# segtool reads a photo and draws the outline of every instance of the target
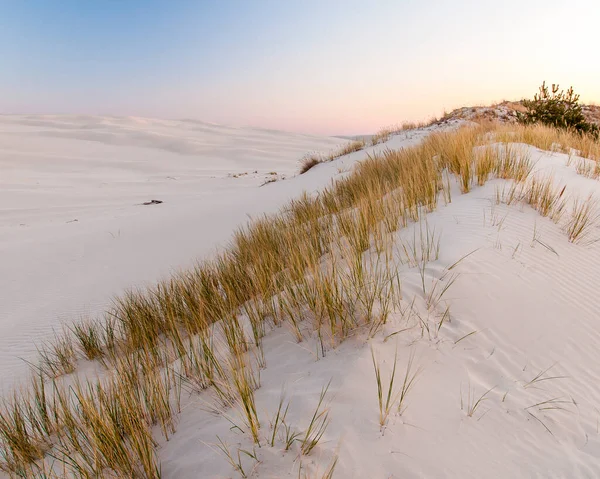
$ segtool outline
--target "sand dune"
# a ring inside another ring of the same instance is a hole
[[[600,331],[597,277],[600,270],[600,243],[581,245],[569,243],[561,228],[529,207],[496,205],[496,190],[506,182],[497,179],[462,196],[457,190],[451,203],[426,216],[426,223],[441,235],[440,257],[427,265],[427,281],[449,281],[448,267],[469,254],[453,271],[456,276],[440,311],[432,313],[438,319],[447,304],[450,308],[450,320],[438,331],[423,331],[415,315],[396,313],[381,335],[369,342],[383,361],[384,374],[388,378],[397,350],[401,381],[411,353],[421,371],[402,415],[394,414],[383,432],[377,422],[376,386],[370,349],[360,341],[349,340],[323,358],[315,361],[316,340],[296,345],[289,332],[275,331],[265,345],[267,368],[261,372],[261,387],[257,392],[257,402],[265,428],[270,423],[283,390],[291,401],[288,421],[302,431],[313,413],[322,387],[331,380],[330,397],[331,421],[316,457],[306,460],[305,469],[324,473],[329,460],[339,454],[335,477],[353,478],[448,477],[597,477],[600,473],[600,437],[598,430],[600,396],[598,368]],[[191,397],[176,435],[159,450],[165,477],[229,477],[231,466],[204,443],[215,444],[217,435],[234,449],[252,450],[251,440],[231,428],[230,423],[203,410],[201,399]],[[536,163],[534,175],[551,175],[576,195],[600,194],[600,182],[577,175],[567,156],[524,146]],[[256,477],[297,477],[298,457],[291,453],[274,453],[257,449],[260,464],[249,458],[244,464],[248,471],[256,466]],[[405,265],[400,268],[406,312],[414,299],[423,295],[419,271]],[[421,225],[414,224],[399,232],[398,237],[410,240]],[[483,396],[483,400],[470,417],[467,409]],[[425,319],[433,316],[425,309],[416,309]],[[600,237],[600,228],[594,228],[594,238]]]
[[[452,200],[395,232],[391,249],[401,281],[402,303],[373,339],[360,332],[321,355],[315,331],[306,325],[304,341],[297,343],[288,324],[273,326],[263,340],[265,368],[260,371],[260,387],[254,391],[263,447],[257,447],[248,433],[237,425],[244,422],[235,407],[216,415],[210,388],[197,393],[183,390],[176,431],[166,442],[157,429],[158,456],[164,478],[239,477],[215,444],[218,438],[237,452],[248,478],[321,477],[332,460],[337,459],[334,478],[458,477],[600,477],[599,311],[600,229],[595,223],[586,242],[569,243],[563,222],[552,222],[522,201],[507,205],[497,199],[511,182],[495,178],[463,195],[456,180],[449,183]],[[403,132],[383,143],[316,166],[302,176],[293,176],[299,157],[308,150],[328,150],[341,140],[252,129],[222,127],[200,122],[126,118],[22,116],[0,118],[0,264],[0,382],[7,391],[26,370],[23,360],[35,358],[34,342],[49,338],[60,322],[103,311],[111,297],[129,287],[146,285],[227,245],[233,230],[253,215],[274,212],[303,192],[316,193],[351,171],[354,164],[374,152],[416,145],[433,131],[456,127],[450,124]],[[600,197],[600,182],[577,173],[577,155],[544,151],[529,145],[510,145],[533,160],[532,178],[552,178],[557,187],[565,186],[566,216],[577,198]],[[302,456],[296,443],[286,452],[280,432],[275,448],[266,445],[282,393],[291,402],[286,420],[292,431],[305,432],[324,387],[329,384],[326,399],[330,422],[312,454]],[[372,349],[387,379],[397,360],[399,388],[410,360],[418,374],[401,412],[394,408],[383,428],[379,423]],[[438,258],[424,263],[422,270],[406,261],[400,245],[417,239],[424,229],[434,232],[440,243]],[[425,293],[438,287],[445,290],[432,306]],[[273,170],[288,178],[261,187]],[[162,204],[142,205],[151,199],[163,200]]]

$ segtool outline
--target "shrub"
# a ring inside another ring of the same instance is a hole
[[[544,82],[539,89],[539,93],[535,95],[533,100],[523,100],[523,105],[527,110],[522,113],[517,111],[517,118],[521,123],[528,124],[540,123],[558,128],[570,129],[582,133],[588,133],[598,139],[599,129],[598,125],[586,121],[585,117],[582,111],[582,107],[579,103],[579,95],[574,93],[572,86],[567,91],[559,90],[559,84],[552,84],[551,92]]]

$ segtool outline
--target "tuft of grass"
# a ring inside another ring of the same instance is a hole
[[[600,179],[600,160],[593,161],[583,158],[581,158],[576,166],[576,172],[581,175],[593,179]]]
[[[354,140],[350,142],[337,149],[332,152],[326,157],[326,161],[332,161],[338,158],[363,149],[367,143],[363,140]]]
[[[331,382],[331,380],[326,386],[322,388],[317,406],[302,439],[299,439],[302,454],[309,455],[313,449],[317,446],[322,437],[326,431],[330,421],[329,416],[329,409],[323,406],[324,401]]]
[[[354,152],[362,150],[366,144],[364,140],[354,140],[330,152],[329,154],[325,155],[318,153],[311,153],[304,156],[300,161],[300,174],[304,174],[315,166],[321,163],[334,161],[342,156],[344,156]]]
[[[243,465],[242,460],[242,454],[254,460],[255,461],[254,466],[256,466],[259,462],[257,454],[254,450],[251,452],[238,448],[235,455],[227,444],[223,442],[219,436],[217,436],[218,444],[216,444],[217,449],[222,453],[236,472],[243,478],[249,477],[247,472]]]
[[[519,183],[524,181],[528,178],[532,171],[534,166],[529,155],[513,144],[496,145],[496,152],[497,158],[495,162],[494,169],[495,177],[503,179],[512,179]]]
[[[281,425],[285,423],[285,420],[289,409],[290,403],[288,402],[284,410],[283,406],[285,399],[283,392],[282,393],[276,414],[272,422],[271,421],[272,432],[271,436],[268,442],[271,447],[274,447],[276,437],[279,429]]]
[[[0,470],[12,474],[23,477],[32,477],[27,474],[38,460],[42,459],[49,448],[48,434],[40,432],[31,421],[36,421],[35,410],[30,407],[30,401],[23,403],[15,393],[10,400],[4,400],[0,414],[0,457],[2,461],[0,465]]]
[[[380,143],[386,142],[390,137],[396,131],[395,128],[391,127],[386,127],[381,129],[375,134],[371,137],[371,145],[374,146]]]
[[[78,343],[79,348],[82,353],[88,360],[92,360],[104,357],[104,351],[102,345],[102,337],[100,327],[97,321],[91,320],[87,320],[75,323],[70,328]]]
[[[400,415],[406,410],[406,400],[409,393],[412,389],[422,369],[414,370],[414,351],[411,351],[404,375],[402,383],[399,391],[395,391],[394,385],[397,367],[397,348],[394,357],[394,364],[389,379],[385,385],[382,379],[381,368],[373,349],[371,349],[372,359],[375,372],[379,410],[379,423],[382,430],[387,423],[391,410],[397,402],[397,410]]]
[[[40,360],[39,368],[50,378],[54,378],[66,374],[72,373],[75,369],[76,357],[72,338],[68,331],[63,331],[62,334],[55,333],[52,341],[43,343],[38,349]]]
[[[534,176],[530,178],[525,188],[523,195],[524,201],[534,208],[543,216],[550,217],[554,222],[558,222],[562,216],[564,210],[566,206],[566,200],[565,195],[566,186],[559,188],[554,188],[552,176],[544,179],[539,178]]]
[[[318,154],[310,154],[303,157],[300,161],[300,169],[299,173],[304,174],[317,165],[326,161],[325,158]]]
[[[260,423],[258,417],[254,395],[254,391],[259,385],[250,365],[241,356],[234,359],[231,368],[231,374],[233,386],[238,398],[238,404],[243,416],[245,425],[248,429],[255,444],[260,445],[260,439],[259,435]]]
[[[417,267],[422,264],[437,260],[439,256],[440,244],[442,235],[436,234],[435,228],[431,229],[426,221],[419,222],[419,235],[417,238],[417,229],[414,227],[412,241],[407,241],[399,240],[406,258],[407,263],[412,267]]]
[[[588,239],[592,229],[595,227],[598,217],[596,210],[597,201],[591,196],[590,196],[585,200],[574,198],[569,218],[566,224],[566,230],[569,241],[573,243],[579,243],[586,239]]]
[[[284,419],[281,424],[284,428],[284,433],[285,451],[290,450],[293,445],[301,436],[301,432],[294,430]]]
[[[469,386],[467,393],[467,399],[466,403],[463,402],[462,391],[461,392],[461,409],[465,410],[468,417],[472,417],[484,401],[488,399],[487,397],[490,392],[492,392],[495,387],[490,388],[478,397],[475,396],[475,391]]]
[[[377,392],[379,408],[379,423],[381,428],[384,428],[387,423],[388,418],[392,408],[397,398],[397,394],[394,390],[394,384],[397,362],[397,349],[394,358],[394,363],[387,386],[383,383],[381,372],[381,367],[372,348],[371,352],[377,387]]]
[[[400,415],[405,411],[406,407],[405,403],[407,397],[409,393],[412,389],[421,371],[420,367],[415,371],[413,371],[414,357],[414,350],[410,354],[409,359],[407,364],[403,381],[399,394],[397,410]]]
[[[478,186],[483,186],[494,172],[497,164],[497,147],[488,144],[487,146],[481,147],[476,150],[475,159],[475,176],[477,179]]]

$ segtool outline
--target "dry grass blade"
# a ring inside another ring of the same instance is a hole
[[[455,345],[459,343],[461,341],[471,336],[472,335],[476,334],[479,331],[475,330],[473,331],[472,331],[463,336],[454,342]]]
[[[321,391],[318,403],[308,426],[301,440],[299,440],[302,454],[309,455],[313,449],[317,446],[322,437],[326,431],[330,421],[329,416],[329,408],[324,407],[323,403],[331,383],[331,380]]]
[[[285,423],[285,421],[289,409],[290,403],[288,402],[284,410],[283,406],[285,399],[283,393],[282,393],[278,407],[277,412],[272,422],[271,421],[272,433],[270,439],[268,442],[271,447],[274,447],[276,436],[280,426]]]
[[[528,388],[533,386],[537,386],[539,382],[558,379],[565,379],[569,376],[545,376],[547,372],[551,370],[556,364],[556,363],[549,367],[544,370],[540,371],[535,377],[523,385],[524,388]]]
[[[258,463],[258,460],[255,452],[251,453],[242,449],[238,449],[235,456],[228,445],[223,442],[219,436],[216,437],[219,442],[216,446],[220,452],[224,455],[235,471],[239,473],[242,478],[247,478],[248,476],[245,469],[244,469],[241,457],[241,453],[253,459]]]
[[[406,399],[409,393],[413,387],[417,379],[421,372],[420,368],[413,372],[414,356],[415,358],[414,349],[410,354],[409,359],[407,364],[403,381],[399,394],[398,403],[398,413],[401,414],[406,410]]]
[[[397,348],[394,357],[394,363],[388,384],[384,385],[382,378],[380,364],[376,358],[374,350],[371,349],[372,360],[375,373],[377,388],[377,393],[379,408],[379,423],[381,428],[384,428],[386,424],[392,408],[397,398],[397,394],[394,390],[394,383],[397,364]]]
[[[559,397],[538,402],[525,408],[525,410],[530,410],[528,409],[536,408],[540,411],[547,410],[565,410],[565,408],[561,405],[566,404],[572,404],[572,401],[566,400]]]
[[[482,394],[477,398],[475,397],[475,393],[469,384],[467,398],[467,402],[465,406],[463,402],[462,393],[461,394],[461,410],[466,406],[466,412],[468,417],[473,417],[474,414],[484,401],[488,399],[487,395],[495,389],[495,386],[489,389]]]

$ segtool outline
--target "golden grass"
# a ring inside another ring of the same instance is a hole
[[[572,208],[570,217],[566,225],[566,231],[570,242],[578,243],[589,240],[589,235],[592,229],[595,225],[598,219],[597,206],[597,202],[593,197],[589,197],[585,200],[575,199]]]
[[[593,179],[600,179],[600,159],[590,159],[580,158],[576,166],[577,173],[583,176]]]
[[[267,367],[261,340],[271,327],[285,324],[299,343],[309,334],[318,336],[320,357],[348,337],[362,332],[371,337],[386,323],[389,313],[398,307],[402,294],[396,258],[390,253],[394,232],[451,200],[450,181],[456,179],[463,194],[493,178],[512,180],[511,201],[522,200],[556,221],[565,213],[564,191],[553,187],[551,181],[531,178],[532,160],[511,142],[522,142],[561,152],[573,147],[583,154],[597,155],[597,143],[545,128],[516,126],[512,129],[488,124],[447,133],[432,133],[420,145],[395,151],[387,150],[356,164],[352,173],[340,179],[314,197],[306,194],[292,201],[277,214],[259,217],[234,233],[231,243],[221,254],[148,289],[129,291],[117,299],[103,320],[78,322],[67,332],[41,348],[41,365],[30,387],[14,394],[0,409],[0,470],[23,477],[39,477],[57,468],[81,477],[161,477],[152,430],[156,426],[167,439],[175,430],[182,387],[196,395],[209,389],[219,412],[234,407],[240,414],[239,428],[245,431],[257,445],[270,443],[261,427],[253,395],[261,382],[252,361],[260,368]],[[438,256],[439,236],[422,223],[419,237],[404,245],[404,262],[421,267]],[[102,361],[109,371],[107,378],[78,383],[66,390],[56,377],[76,369],[75,338],[80,356]],[[565,226],[569,239],[575,243],[585,237],[594,219],[590,201],[575,203]],[[287,449],[301,437],[303,453],[309,453],[321,438],[328,419],[322,408],[316,410],[317,422],[310,431],[294,432],[282,419]],[[413,376],[408,367],[405,379],[407,393]],[[430,291],[431,305],[435,305],[440,292]],[[506,195],[498,193],[498,200],[506,200]]]
[[[101,327],[97,321],[87,319],[77,322],[71,326],[71,330],[77,342],[79,349],[88,360],[92,360],[101,358],[105,355],[102,346]]]
[[[549,217],[555,222],[558,222],[562,216],[563,211],[566,205],[566,200],[564,196],[566,187],[558,188],[553,185],[553,179],[550,177],[545,178],[533,177],[529,179],[523,195],[523,200],[539,212],[542,216]]]
[[[309,154],[304,156],[300,161],[300,167],[299,174],[304,174],[315,166],[326,161],[324,157],[318,153]]]
[[[403,131],[412,130],[420,128],[424,128],[434,124],[439,120],[435,117],[434,117],[427,121],[415,122],[405,122],[381,128],[380,130],[371,137],[371,145],[373,146],[387,141],[391,136],[399,133]]]
[[[326,157],[326,161],[332,161],[342,156],[358,151],[362,150],[366,144],[364,140],[354,140],[332,152]]]
[[[75,370],[75,351],[72,337],[68,331],[64,331],[60,334],[55,333],[52,341],[42,344],[38,351],[41,358],[40,367],[48,377],[52,378],[71,373]]]
[[[319,153],[312,153],[304,156],[300,161],[300,174],[304,174],[315,166],[321,163],[334,161],[336,159],[354,152],[362,150],[366,144],[364,140],[353,140],[326,155]]]
[[[507,142],[518,142],[535,146],[543,150],[550,151],[554,151],[567,154],[576,154],[581,157],[594,161],[600,161],[600,142],[588,135],[576,133],[568,130],[558,129],[543,125],[535,124],[537,125],[500,125],[496,128],[495,135],[498,141]]]
[[[305,431],[302,438],[299,438],[300,446],[302,454],[309,455],[318,444],[325,432],[330,422],[329,413],[329,408],[325,406],[324,401],[328,391],[330,384],[329,382],[321,391],[317,406]]]
[[[386,385],[382,379],[381,366],[376,357],[374,350],[371,349],[372,360],[374,369],[377,387],[377,391],[379,410],[379,424],[381,429],[387,424],[388,417],[397,398],[397,394],[394,389],[394,385],[397,363],[397,349],[394,358],[393,367]]]

